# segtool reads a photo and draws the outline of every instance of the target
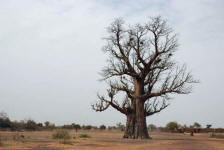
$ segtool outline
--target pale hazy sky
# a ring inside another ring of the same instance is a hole
[[[179,50],[176,56],[177,61],[187,64],[188,68],[192,71],[195,77],[201,81],[194,89],[193,93],[189,95],[174,96],[170,106],[166,110],[147,119],[147,122],[162,126],[171,121],[178,121],[179,123],[188,125],[196,121],[200,123],[204,126],[209,123],[216,127],[224,127],[224,100],[223,96],[224,90],[223,86],[224,80],[224,0],[219,0],[135,0],[0,0],[0,111],[6,111],[12,120],[19,120],[31,118],[38,122],[43,122],[48,120],[59,125],[73,122],[81,124],[89,124],[98,125],[103,124],[110,125],[114,125],[118,122],[125,122],[125,117],[121,114],[112,109],[102,113],[93,112],[90,105],[96,101],[96,92],[105,93],[105,83],[98,81],[100,71],[106,63],[106,56],[100,49],[105,43],[102,39],[106,34],[106,27],[112,22],[114,18],[121,17],[129,24],[136,23],[145,23],[149,16],[160,15],[168,20],[170,24],[179,35],[179,41],[180,45]]]

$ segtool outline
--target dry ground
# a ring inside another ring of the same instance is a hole
[[[54,140],[51,138],[54,131],[46,131],[24,132],[11,132],[1,131],[0,134],[3,142],[3,146],[0,146],[0,150],[224,150],[224,139],[215,139],[209,138],[209,134],[196,134],[193,138],[187,134],[168,133],[154,132],[150,134],[153,139],[151,140],[141,140],[123,139],[121,138],[123,133],[119,131],[80,131],[77,133],[74,131],[70,131],[71,136],[76,138],[69,141],[68,140],[68,144],[61,144],[60,141]],[[91,138],[83,139],[78,137],[79,134],[87,134],[91,136]],[[24,139],[22,138],[24,135]]]

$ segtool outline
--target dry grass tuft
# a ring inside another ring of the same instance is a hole
[[[92,137],[87,134],[81,134],[80,133],[79,138],[90,138]]]
[[[56,130],[56,132],[52,135],[53,139],[61,139],[66,140],[71,139],[71,136],[70,136],[68,131],[66,130]]]
[[[215,138],[224,139],[224,133],[211,133],[210,137],[213,138]]]

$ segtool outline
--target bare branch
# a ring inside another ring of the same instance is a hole
[[[152,115],[160,112],[169,106],[169,104],[165,101],[168,101],[164,98],[161,100],[158,99],[158,97],[154,99],[151,103],[148,101],[147,102],[145,105],[145,116],[150,116]]]
[[[98,102],[92,105],[92,109],[96,111],[104,111],[110,107],[108,106],[111,106],[118,111],[124,114],[127,114],[127,108],[123,107],[120,107],[118,103],[114,100],[114,97],[116,94],[117,93],[115,89],[111,88],[107,90],[108,94],[107,92],[109,98],[111,99],[109,100],[104,97],[105,96],[100,96],[99,94],[97,95],[99,100]]]

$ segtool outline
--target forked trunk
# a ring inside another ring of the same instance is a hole
[[[136,114],[134,113],[130,113],[132,114],[128,114],[127,117],[126,125],[125,132],[123,138],[129,138],[134,139],[135,137],[135,132],[136,118]]]

